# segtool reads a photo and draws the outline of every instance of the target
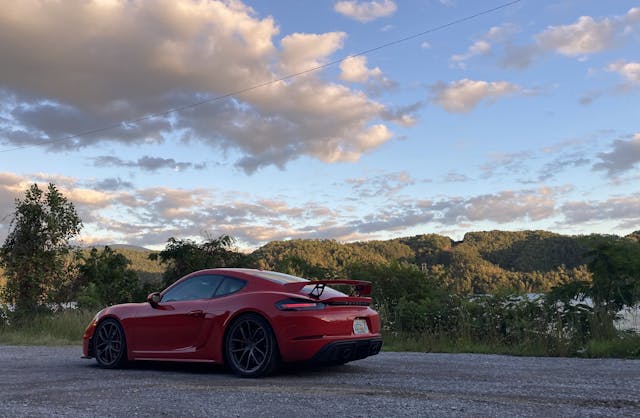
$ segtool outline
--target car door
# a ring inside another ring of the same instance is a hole
[[[139,314],[131,324],[133,344],[132,349],[135,358],[193,358],[199,347],[205,343],[214,319],[213,314],[210,310],[211,300],[220,284],[223,280],[223,276],[203,274],[185,280],[166,290],[158,304],[154,306],[150,304]]]

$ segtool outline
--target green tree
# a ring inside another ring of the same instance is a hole
[[[78,301],[81,306],[91,308],[129,302],[142,301],[150,290],[145,286],[141,286],[136,272],[130,268],[131,262],[126,256],[113,250],[106,245],[102,251],[92,248],[88,256],[80,255],[81,260],[78,270],[78,283],[83,287],[78,297]]]
[[[72,202],[68,201],[52,183],[48,185],[46,192],[40,189],[35,183],[26,189],[24,200],[16,199],[14,215],[10,225],[10,231],[0,251],[0,262],[5,271],[6,285],[3,294],[5,300],[15,305],[15,312],[18,317],[31,315],[40,309],[44,309],[44,302],[64,302],[71,284],[73,264],[70,256],[71,248],[69,241],[79,233],[83,225]]]
[[[640,302],[640,243],[627,239],[622,239],[599,245],[591,254],[593,258],[588,267],[593,277],[589,295],[593,300],[597,324],[601,327],[599,331],[605,335],[613,333],[613,321],[617,313],[625,307],[633,306]]]
[[[245,259],[244,255],[234,250],[235,239],[227,235],[223,235],[216,239],[210,239],[200,244],[188,239],[183,240],[179,240],[172,237],[168,239],[165,249],[157,253],[153,253],[148,256],[152,260],[159,260],[161,264],[166,264],[166,269],[163,275],[163,280],[165,285],[169,285],[181,277],[195,271],[208,268],[225,267],[238,267],[242,265]]]

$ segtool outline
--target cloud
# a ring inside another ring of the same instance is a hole
[[[305,156],[328,162],[353,161],[391,138],[391,129],[382,122],[381,115],[387,108],[361,92],[325,79],[316,73],[269,84],[225,99],[216,98],[326,63],[343,45],[346,35],[340,31],[318,34],[280,34],[280,29],[272,17],[260,17],[255,10],[239,1],[161,0],[152,3],[121,1],[83,3],[82,8],[71,2],[45,2],[26,0],[0,15],[0,48],[3,52],[3,64],[0,68],[0,116],[0,140],[6,145],[22,146],[50,141],[46,147],[51,150],[75,150],[108,141],[131,145],[164,143],[170,141],[200,142],[210,147],[213,154],[228,149],[240,155],[235,163],[249,173],[269,165],[284,167],[289,161]],[[112,127],[66,140],[61,139],[104,127]],[[166,109],[187,107],[180,112],[165,114]],[[197,107],[190,107],[194,102],[211,102]],[[380,2],[387,8],[392,2]]]
[[[341,62],[340,67],[341,72],[340,77],[344,81],[360,83],[364,83],[371,78],[378,79],[382,77],[382,72],[379,67],[371,69],[367,69],[367,58],[364,56],[359,56],[355,57],[351,57]]]
[[[630,9],[627,13],[625,17],[625,22],[629,25],[636,25],[640,24],[640,10],[639,6],[634,8]]]
[[[608,176],[614,176],[622,174],[635,168],[640,161],[640,133],[636,133],[630,140],[615,140],[613,143],[613,149],[609,152],[605,152],[598,154],[599,162],[593,165],[593,170],[599,170],[606,171]]]
[[[381,117],[386,120],[390,120],[402,126],[408,127],[414,125],[417,121],[417,113],[425,104],[421,102],[417,102],[412,104],[407,105],[396,108],[387,108],[382,112]]]
[[[506,44],[504,52],[504,56],[500,61],[501,66],[508,69],[514,69],[521,70],[530,67],[535,62],[537,58],[545,53],[535,44],[523,45]]]
[[[536,40],[541,48],[571,57],[596,53],[606,50],[612,47],[616,28],[616,23],[611,19],[607,18],[597,21],[589,16],[581,16],[576,23],[562,26],[551,26],[535,36]]]
[[[491,44],[484,40],[480,40],[473,43],[468,49],[466,53],[462,54],[457,54],[452,56],[451,60],[459,66],[463,67],[463,63],[473,57],[480,55],[484,55],[488,54],[491,50]]]
[[[613,220],[618,222],[626,228],[636,228],[640,220],[640,215],[637,208],[640,207],[640,197],[636,194],[623,197],[614,197],[601,201],[569,201],[561,205],[560,209],[569,224],[584,224],[592,222],[605,221]]]
[[[325,63],[330,55],[342,48],[345,36],[347,35],[343,32],[332,32],[323,34],[314,34],[296,33],[284,37],[281,41],[282,50],[281,55],[281,66],[284,72],[290,74],[296,73],[317,67]]]
[[[537,58],[547,53],[555,53],[569,57],[575,57],[582,59],[588,56],[613,49],[628,34],[634,31],[640,22],[640,8],[632,8],[625,15],[599,19],[588,16],[581,16],[573,24],[550,26],[535,35],[532,43],[521,45],[515,45],[508,41],[505,44],[505,54],[502,60],[502,65],[507,68],[520,69],[526,68],[533,64]]]
[[[578,227],[586,223],[615,220],[626,226],[640,219],[637,209],[640,202],[636,195],[599,201],[563,201],[568,191],[565,187],[550,188],[546,187],[517,190],[505,190],[468,196],[443,196],[435,200],[404,196],[400,193],[417,182],[415,178],[403,171],[379,174],[347,181],[359,203],[359,211],[349,206],[333,205],[329,207],[314,200],[289,202],[281,198],[250,195],[223,194],[219,190],[202,188],[184,189],[165,187],[134,188],[114,190],[92,190],[76,179],[51,176],[44,173],[26,176],[0,173],[0,215],[0,238],[5,239],[14,202],[34,180],[44,186],[46,179],[56,180],[62,193],[74,203],[85,225],[80,239],[85,243],[108,244],[118,242],[147,246],[162,246],[169,237],[201,239],[226,233],[239,239],[243,247],[254,247],[273,240],[304,238],[324,238],[342,240],[370,239],[395,233],[405,233],[419,227],[476,229],[491,224],[506,225],[517,221],[551,225],[564,215],[564,223]]]
[[[471,180],[471,178],[464,174],[452,171],[448,173],[443,177],[442,181],[446,183],[462,183],[467,182]]]
[[[488,155],[486,163],[479,166],[481,173],[480,178],[485,179],[500,177],[523,184],[543,184],[557,178],[560,173],[574,169],[590,166],[593,161],[595,151],[599,143],[612,134],[610,130],[603,130],[581,138],[573,138],[541,147],[509,153],[492,153]]]
[[[518,93],[522,93],[523,90],[517,85],[504,81],[492,82],[464,79],[447,84],[441,83],[436,84],[431,88],[433,95],[432,101],[450,113],[463,113],[470,112],[482,101],[494,102],[500,98]]]
[[[360,198],[368,198],[380,196],[384,196],[389,197],[409,186],[415,184],[415,180],[410,174],[405,171],[398,171],[400,172],[387,173],[369,177],[347,179],[346,183],[352,186],[354,193]]]
[[[537,179],[533,180],[537,183],[543,182],[553,178],[560,173],[567,170],[567,169],[586,166],[591,163],[590,159],[585,157],[582,153],[578,152],[572,154],[562,155],[544,164],[542,168],[539,170]]]
[[[108,178],[98,181],[93,184],[93,188],[100,190],[109,192],[112,191],[124,190],[129,189],[133,189],[134,187],[133,183],[125,181],[119,178]]]
[[[366,91],[373,96],[377,95],[396,86],[396,83],[388,79],[378,67],[371,69],[367,68],[367,58],[364,56],[357,56],[355,57],[350,57],[340,63],[340,71],[341,69],[340,79],[347,82],[365,84]]]
[[[441,214],[435,218],[443,224],[452,225],[463,222],[475,222],[488,221],[502,224],[517,221],[539,221],[553,216],[556,212],[554,194],[554,190],[547,188],[542,189],[515,191],[504,191],[493,194],[488,194],[464,198],[445,200],[435,203],[432,207]]]
[[[480,169],[482,173],[482,178],[486,179],[499,174],[506,175],[511,177],[515,174],[521,174],[528,171],[525,162],[533,158],[536,153],[532,151],[519,151],[521,152],[507,153],[494,153],[489,156],[488,162],[480,166]]]
[[[393,0],[375,0],[373,1],[340,1],[335,4],[334,9],[337,12],[345,16],[363,23],[372,21],[382,17],[387,17],[395,13],[397,7]]]
[[[615,72],[621,75],[625,79],[633,84],[640,85],[640,62],[628,62],[624,60],[620,60],[615,62],[608,65],[607,68],[608,71]]]
[[[492,52],[492,45],[495,43],[502,43],[509,39],[514,34],[518,32],[519,28],[513,24],[507,23],[500,26],[496,26],[492,27],[477,40],[470,45],[465,53],[459,54],[454,54],[451,58],[452,64],[456,67],[461,68],[465,68],[467,61],[477,56],[487,55]]]
[[[187,162],[178,162],[172,158],[166,158],[145,156],[135,161],[129,161],[121,159],[117,157],[109,156],[100,156],[94,158],[94,162],[97,167],[107,167],[112,166],[119,167],[138,168],[142,170],[152,172],[164,169],[170,169],[176,171],[181,171],[192,168],[197,169],[203,169],[207,167],[205,163],[196,164]]]

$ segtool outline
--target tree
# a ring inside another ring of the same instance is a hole
[[[588,265],[591,281],[582,279],[554,288],[548,297],[551,303],[562,302],[562,306],[567,312],[578,311],[582,315],[588,315],[591,327],[590,332],[595,338],[608,338],[615,335],[614,321],[618,312],[626,307],[632,307],[640,302],[640,243],[629,239],[620,239],[608,238],[595,240],[594,249],[587,254],[591,259]],[[583,301],[589,297],[593,302],[593,309],[583,309],[583,304],[576,304],[576,310],[570,305],[576,301]]]
[[[168,239],[165,249],[157,253],[153,253],[148,256],[152,260],[158,260],[167,266],[163,276],[164,285],[169,285],[182,276],[201,269],[221,267],[238,267],[243,263],[244,255],[234,250],[233,246],[235,239],[227,235],[223,235],[216,239],[210,239],[200,244],[188,239],[182,240],[176,239],[172,237]]]
[[[78,282],[83,288],[77,300],[81,306],[93,308],[127,302],[142,301],[150,289],[140,285],[136,272],[130,268],[130,259],[106,246],[100,253],[96,248],[92,248],[88,256],[80,256],[81,262],[78,268]]]
[[[640,302],[640,243],[627,239],[622,239],[599,245],[591,254],[594,258],[588,265],[589,270],[592,274],[593,279],[589,294],[593,300],[595,313],[604,334],[613,331],[613,321],[617,313],[625,307],[631,307]]]
[[[23,200],[16,199],[14,216],[11,222],[9,234],[0,250],[0,263],[4,269],[7,282],[3,293],[4,299],[15,305],[15,312],[18,317],[32,314],[44,307],[44,302],[64,302],[65,292],[71,282],[73,265],[70,255],[71,247],[69,241],[79,233],[83,225],[72,203],[58,191],[54,184],[49,183],[46,192],[34,184],[27,189]]]

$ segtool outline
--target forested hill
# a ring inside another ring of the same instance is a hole
[[[527,231],[517,232],[490,231],[467,233],[462,241],[456,242],[448,237],[434,234],[420,235],[384,241],[371,241],[342,244],[332,240],[304,240],[274,241],[255,251],[252,255],[266,268],[275,268],[283,261],[292,258],[299,258],[312,265],[335,270],[352,263],[366,262],[375,263],[401,261],[419,265],[451,265],[457,256],[488,262],[507,270],[520,271],[550,271],[562,265],[572,268],[584,264],[590,241],[595,237],[579,237],[565,236],[543,231]]]
[[[500,289],[533,292],[547,291],[553,286],[572,281],[589,279],[585,265],[588,261],[587,254],[595,244],[619,237],[598,235],[580,236],[567,236],[544,231],[487,231],[467,233],[462,241],[456,242],[447,237],[434,234],[420,235],[384,241],[373,241],[342,244],[332,240],[306,240],[274,241],[256,250],[251,256],[252,261],[257,267],[316,276],[349,275],[349,266],[367,264],[386,264],[397,262],[413,264],[438,277],[442,282],[458,292],[480,293],[493,292]],[[627,237],[637,240],[637,232]]]
[[[567,236],[544,231],[485,231],[467,233],[461,241],[456,242],[445,236],[434,234],[419,235],[383,241],[370,241],[350,243],[341,243],[334,240],[299,240],[273,241],[238,260],[242,266],[274,270],[310,278],[353,278],[369,268],[385,267],[393,264],[412,265],[428,274],[455,293],[493,293],[500,290],[524,292],[545,292],[558,285],[578,280],[591,281],[586,267],[589,251],[600,243],[623,238],[615,236],[592,235],[582,236]],[[148,259],[151,250],[139,251],[133,248],[117,248],[132,262],[131,267],[137,272],[139,277],[158,282],[165,266]],[[640,231],[636,231],[623,239],[640,240]]]

